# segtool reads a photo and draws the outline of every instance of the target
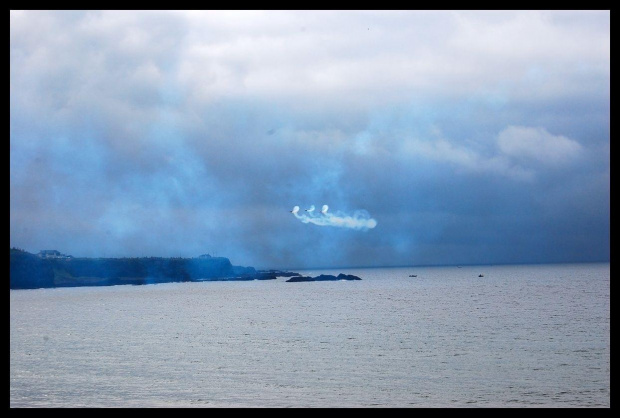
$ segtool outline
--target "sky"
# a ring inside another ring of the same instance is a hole
[[[34,253],[49,248],[78,257],[195,257],[206,253],[229,258],[234,265],[287,269],[435,265],[587,262],[610,261],[610,11],[257,11],[10,11],[10,245]]]

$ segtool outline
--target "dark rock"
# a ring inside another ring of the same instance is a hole
[[[286,282],[298,282],[321,281],[329,281],[352,280],[360,280],[362,279],[354,275],[348,275],[341,273],[337,276],[331,275],[324,275],[324,274],[314,277],[303,276],[293,277]]]
[[[353,275],[346,275],[342,273],[340,273],[337,277],[338,280],[361,280],[361,278],[357,276]]]
[[[332,275],[328,275],[322,274],[313,278],[316,281],[334,281],[339,280],[336,276]]]
[[[315,281],[314,278],[307,276],[296,276],[294,277],[289,278],[291,279],[286,280],[286,282],[306,282]]]

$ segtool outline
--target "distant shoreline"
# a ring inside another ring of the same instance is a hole
[[[339,276],[323,275],[315,277],[305,277],[296,272],[276,270],[257,270],[253,267],[234,266],[227,257],[213,257],[207,254],[195,258],[135,257],[113,258],[96,258],[74,257],[63,254],[55,250],[45,250],[36,255],[17,248],[10,248],[10,289],[25,289],[94,286],[136,285],[179,282],[228,281],[272,280],[280,277],[288,277],[290,282],[335,280],[362,280],[356,276],[339,274]]]

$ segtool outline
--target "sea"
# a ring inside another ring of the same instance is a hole
[[[284,276],[275,280],[177,283],[21,290],[10,290],[10,407],[15,408],[525,408],[610,408],[610,263],[587,263],[583,264],[508,265],[299,270],[305,276],[346,273],[360,276],[361,281],[287,282]]]

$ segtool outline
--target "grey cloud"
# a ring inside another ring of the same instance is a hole
[[[219,11],[86,11],[12,11],[10,87],[11,243],[35,252],[46,247],[77,255],[195,255],[214,250],[238,263],[265,268],[423,263],[571,260],[581,247],[589,260],[607,252],[609,217],[609,13],[502,12],[494,13],[457,12]],[[366,209],[378,223],[366,232],[301,224],[289,212],[293,204],[329,204],[330,212]]]
[[[517,126],[509,126],[498,134],[498,145],[501,152],[512,157],[518,158],[522,157],[537,160],[542,163],[555,165],[565,163],[577,158],[582,150],[582,146],[576,141],[561,135],[553,135],[543,128],[537,128]]]

